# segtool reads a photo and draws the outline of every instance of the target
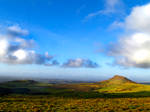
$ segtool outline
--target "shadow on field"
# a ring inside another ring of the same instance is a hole
[[[42,97],[42,95],[50,97],[57,97],[72,98],[86,98],[84,99],[93,98],[135,98],[146,97],[150,97],[150,91],[135,92],[127,93],[102,93],[94,92],[90,91],[92,92],[88,92],[72,91],[68,91],[61,89],[58,91],[58,88],[56,92],[56,90],[52,90],[47,92],[33,92],[32,90],[25,88],[17,88],[13,89],[5,88],[0,88],[0,95],[9,95],[13,94],[24,95],[30,95],[34,96],[35,94],[35,96],[39,95],[39,96],[41,95]]]
[[[74,98],[135,98],[146,97],[150,97],[150,92],[144,91],[143,92],[139,92],[127,93],[105,93],[91,92],[71,92],[65,93],[67,92],[62,93],[64,92],[61,93],[51,94],[51,96],[59,97]]]

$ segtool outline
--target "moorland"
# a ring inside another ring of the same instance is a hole
[[[83,83],[59,84],[45,83],[32,80],[17,80],[4,82],[0,83],[0,111],[4,111],[17,112],[15,111],[24,112],[127,112],[137,112],[141,111],[146,112],[150,111],[150,85],[142,84],[137,83],[125,77],[117,75],[113,76],[115,77],[103,81],[91,83]]]

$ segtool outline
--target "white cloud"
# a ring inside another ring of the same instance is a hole
[[[114,63],[117,64],[127,67],[133,67],[146,68],[150,68],[150,20],[150,12],[149,14],[150,8],[150,4],[146,4],[148,5],[140,6],[136,7],[132,10],[130,15],[126,17],[125,21],[124,23],[126,27],[125,28],[131,33],[128,35],[126,35],[122,38],[116,43],[114,43],[110,46],[109,47],[108,54],[114,57],[115,61]]]
[[[6,53],[8,46],[8,42],[6,40],[2,39],[0,42],[0,47],[1,45],[0,50],[0,56],[4,56]]]
[[[129,29],[139,31],[150,32],[150,12],[149,14],[150,8],[150,4],[149,4],[142,6],[138,6],[134,8],[133,9],[130,15],[126,18],[125,22],[127,29]]]
[[[32,40],[27,40],[24,38],[22,38],[22,36],[26,36],[30,33],[26,30],[22,29],[18,26],[11,26],[5,29],[6,30],[5,33],[0,32],[0,61],[1,63],[16,64],[40,64],[44,65],[48,64],[53,65],[57,63],[53,63],[52,58],[53,60],[53,56],[49,55],[47,51],[43,56],[42,54],[38,54],[36,51],[32,50],[32,48],[34,45],[34,41]]]
[[[116,43],[111,46],[110,47],[108,54],[114,57],[115,57],[115,63],[118,64],[128,67],[143,67],[145,68],[150,67],[150,34],[140,33],[135,33],[131,35],[120,39],[118,43]]]
[[[22,60],[26,59],[27,55],[27,51],[20,49],[16,51],[12,54],[12,55],[16,57],[18,61],[19,59],[19,61]]]

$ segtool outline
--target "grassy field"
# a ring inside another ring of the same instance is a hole
[[[150,112],[150,85],[145,85],[136,83],[124,77],[120,76],[116,76],[112,78],[111,79],[95,83],[91,83],[69,84],[51,84],[38,82],[30,80],[25,80],[5,82],[0,84],[0,111],[5,112],[139,112],[141,111],[146,112]]]
[[[94,98],[90,99],[80,98],[69,98],[57,97],[53,97],[41,95],[34,96],[30,95],[10,95],[6,96],[0,97],[0,109],[1,111],[10,112],[18,112],[16,111],[23,112],[139,112],[141,111],[146,112],[150,112],[150,99],[149,97],[145,98]]]

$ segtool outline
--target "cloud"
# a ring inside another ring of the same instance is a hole
[[[29,34],[28,30],[22,29],[18,26],[9,26],[7,29],[8,33],[13,36],[23,36],[24,34],[24,36]]]
[[[0,63],[13,64],[35,64],[49,66],[58,66],[60,65],[60,67],[71,67],[78,68],[83,67],[90,68],[94,68],[98,67],[98,64],[91,61],[92,60],[86,59],[80,59],[82,58],[72,59],[69,60],[65,63],[61,64],[56,60],[54,60],[54,56],[48,54],[50,53],[46,52],[44,53],[46,54],[42,54],[38,53],[34,50],[34,46],[35,44],[34,40],[30,40],[26,39],[29,34],[29,31],[21,28],[22,27],[16,26],[11,26],[7,27],[4,27],[3,30],[0,30]]]
[[[59,62],[56,60],[54,60],[50,63],[44,65],[49,66],[54,66],[55,64],[55,66],[59,65]]]
[[[29,34],[28,30],[25,30],[18,26],[11,26],[4,29],[6,30],[5,33],[3,32],[0,33],[0,61],[1,63],[14,64],[36,64],[45,65],[47,64],[56,65],[56,61],[54,64],[53,60],[53,56],[49,55],[47,51],[45,54],[40,54],[33,50],[32,49],[34,46],[34,41],[32,40],[28,40],[24,38],[23,37],[23,36],[27,36]]]
[[[82,67],[89,68],[94,68],[98,67],[98,64],[88,59],[84,59],[79,58],[75,59],[70,59],[65,63],[61,66],[64,67],[80,68]]]
[[[113,56],[115,59],[115,63],[121,65],[128,67],[140,67],[145,68],[150,67],[150,34],[140,33],[135,33],[126,37],[121,38],[118,42],[119,43],[116,43],[110,46],[108,54],[111,56]]]
[[[130,15],[126,18],[125,22],[126,26],[127,29],[132,30],[143,32],[150,32],[150,12],[149,14],[150,6],[150,2],[149,4],[142,6],[140,6],[134,7]]]
[[[96,16],[100,15],[101,14],[105,14],[106,15],[107,14],[114,13],[118,11],[118,6],[119,8],[122,3],[121,0],[105,0],[105,8],[102,10],[100,10],[96,12],[91,13],[86,16],[84,20],[85,21]]]
[[[114,64],[120,65],[126,67],[131,67],[146,68],[150,68],[150,20],[150,14],[149,12],[150,8],[150,4],[146,4],[148,5],[138,6],[133,8],[129,16],[128,15],[125,19],[124,25],[125,23],[125,30],[126,28],[129,33],[128,35],[125,35],[119,39],[117,43],[114,43],[110,45],[108,50],[107,53],[109,56],[113,56],[114,58]]]

